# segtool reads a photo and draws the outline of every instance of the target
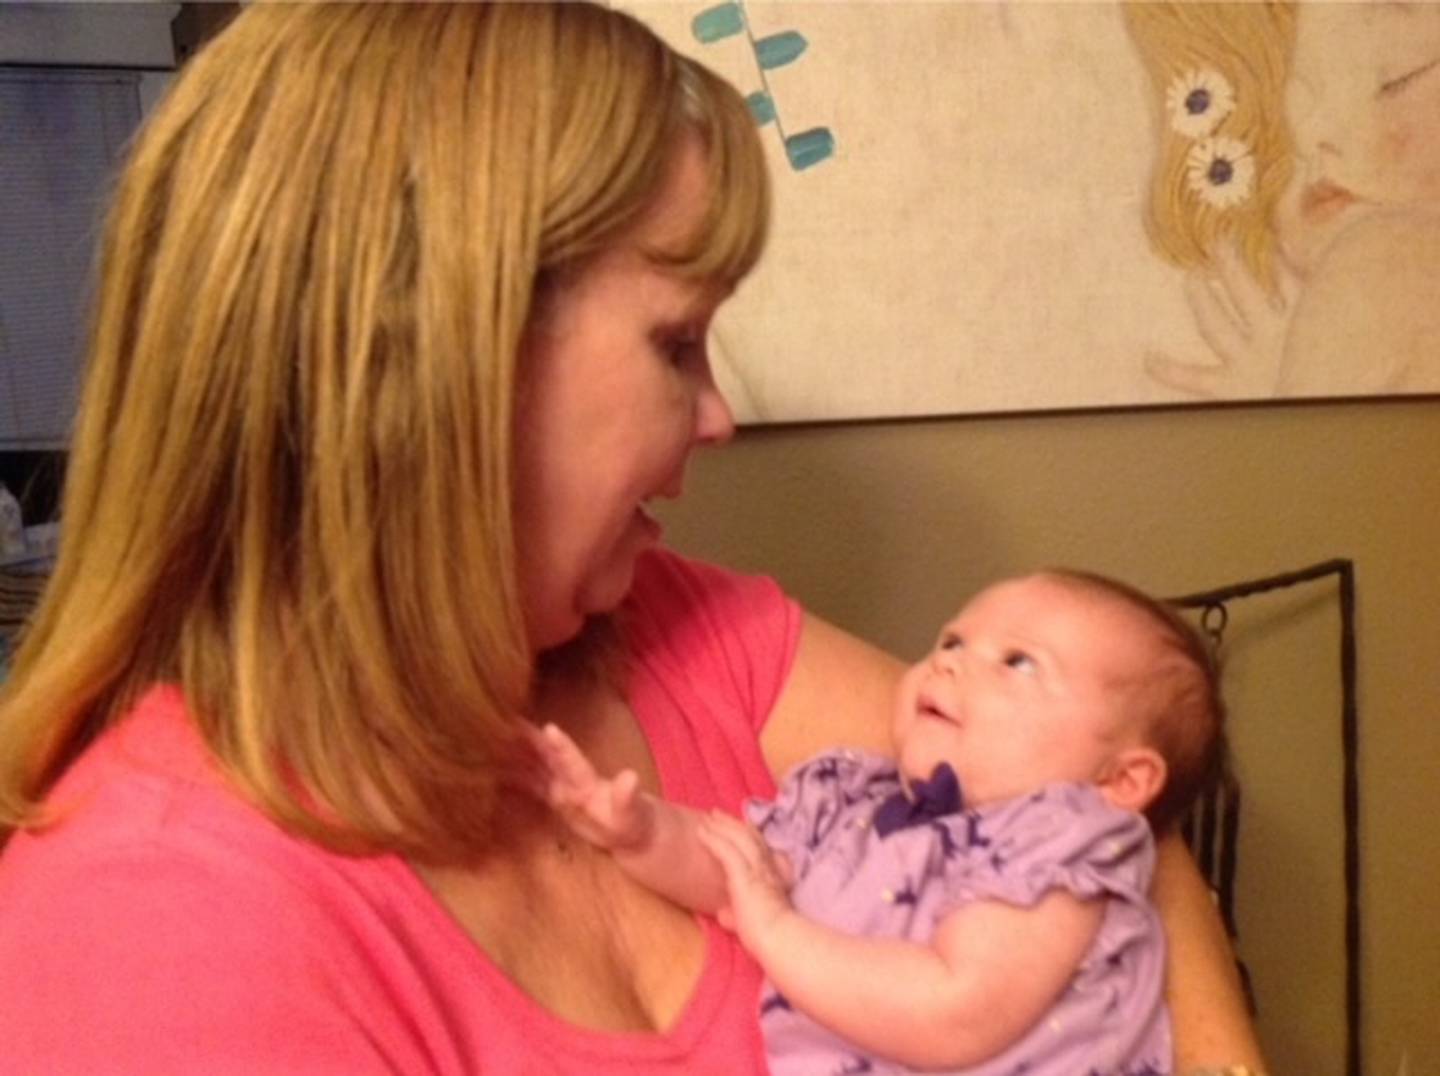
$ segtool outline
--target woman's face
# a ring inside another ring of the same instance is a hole
[[[576,636],[587,616],[613,611],[629,590],[638,556],[658,541],[661,528],[645,508],[647,501],[679,496],[689,455],[698,444],[725,442],[734,431],[732,414],[713,381],[705,347],[708,325],[724,293],[677,277],[645,260],[642,249],[673,246],[692,233],[705,209],[705,162],[699,142],[690,138],[678,152],[657,201],[628,238],[552,295],[529,333],[521,362],[516,410],[517,467],[516,534],[519,577],[529,640],[536,649],[551,648]]]
[[[1280,206],[1278,224],[1287,259],[1302,272],[1313,268],[1340,230],[1374,209],[1440,200],[1440,6],[1428,3],[1301,3],[1298,8],[1297,37],[1286,111],[1296,142],[1296,177]]]

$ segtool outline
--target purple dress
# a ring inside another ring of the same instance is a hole
[[[1052,888],[1063,888],[1083,898],[1109,897],[1099,933],[1062,996],[1044,1016],[1012,1046],[979,1066],[957,1071],[973,1076],[1157,1076],[1171,1072],[1172,1046],[1169,1019],[1163,1003],[1164,944],[1159,921],[1146,896],[1155,860],[1149,824],[1139,815],[1110,806],[1092,786],[1055,784],[1030,795],[914,821],[881,837],[871,822],[879,806],[902,789],[894,761],[847,750],[816,756],[787,775],[774,802],[749,801],[744,811],[774,849],[790,858],[796,875],[791,902],[808,918],[846,933],[929,942],[941,917],[962,904],[989,899],[1030,907]],[[828,1076],[846,1073],[900,1073],[910,1071],[858,1050],[796,1010],[767,982],[761,994],[761,1021],[773,1076]]]

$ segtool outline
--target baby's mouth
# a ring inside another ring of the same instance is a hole
[[[923,693],[918,696],[916,703],[916,714],[922,717],[935,719],[953,723],[954,718],[927,693]]]

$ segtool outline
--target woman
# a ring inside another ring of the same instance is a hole
[[[685,561],[661,550],[646,501],[680,494],[690,451],[731,435],[731,417],[711,378],[702,342],[713,311],[759,256],[768,204],[761,152],[741,98],[627,18],[590,5],[253,5],[191,64],[136,145],[107,227],[90,367],[70,466],[62,553],[0,706],[0,803],[13,835],[0,862],[0,1038],[18,1071],[547,1072],[759,1073],[755,969],[728,936],[638,889],[566,833],[530,794],[526,721],[559,723],[598,761],[693,805],[734,807],[823,742],[878,747],[898,662],[802,613],[771,584]],[[1174,996],[1182,1062],[1257,1059],[1213,914],[1184,851],[1171,850],[1159,889],[1177,951]]]

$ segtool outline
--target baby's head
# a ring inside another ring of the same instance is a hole
[[[1214,666],[1199,635],[1166,606],[1124,584],[1082,572],[1051,570],[993,585],[976,596],[942,630],[933,650],[906,674],[898,695],[894,729],[901,770],[909,778],[927,778],[937,763],[949,762],[959,779],[967,803],[989,802],[1023,794],[1054,781],[1092,783],[1116,806],[1144,812],[1157,832],[1176,821],[1217,768],[1222,750],[1223,710]]]

